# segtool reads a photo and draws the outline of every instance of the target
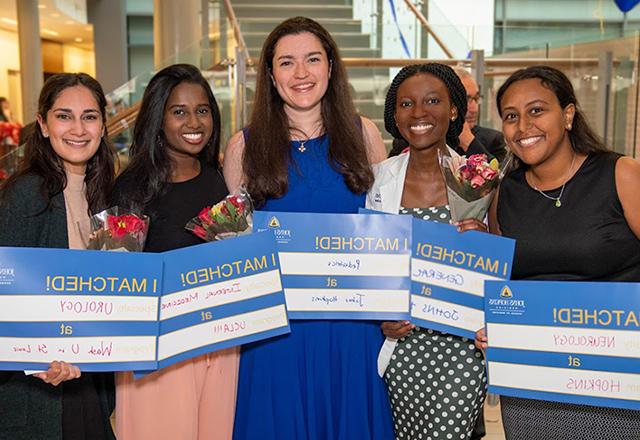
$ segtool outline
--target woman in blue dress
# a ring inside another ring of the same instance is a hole
[[[365,193],[374,181],[370,164],[384,160],[385,152],[380,133],[372,122],[357,115],[351,100],[345,71],[336,44],[326,30],[313,20],[297,16],[283,22],[273,30],[264,43],[259,64],[254,107],[248,127],[231,138],[226,150],[223,171],[229,189],[233,191],[244,183],[260,209],[272,211],[354,213],[364,205]],[[234,439],[314,440],[329,439],[394,439],[389,404],[383,383],[376,373],[376,357],[382,341],[379,323],[361,321],[297,320],[291,322],[291,334],[244,346],[241,356],[238,395],[234,432]]]

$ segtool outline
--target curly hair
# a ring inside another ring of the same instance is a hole
[[[402,83],[409,78],[421,74],[428,74],[434,76],[442,81],[445,85],[448,91],[452,105],[456,107],[458,116],[455,120],[450,122],[446,136],[446,141],[448,145],[455,148],[459,145],[459,136],[463,129],[464,119],[467,109],[467,102],[466,91],[460,79],[453,69],[446,65],[438,63],[429,63],[425,64],[417,64],[404,67],[395,77],[390,85],[385,99],[384,114],[385,129],[396,139],[400,139],[404,140],[396,125],[395,116],[395,112],[397,96],[397,90]]]

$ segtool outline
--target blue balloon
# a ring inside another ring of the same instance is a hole
[[[639,2],[640,4],[640,0],[614,0],[619,9],[624,13],[628,12],[629,11],[635,7]]]

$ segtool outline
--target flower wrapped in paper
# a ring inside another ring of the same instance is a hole
[[[97,214],[91,217],[91,232],[87,249],[112,250],[136,252],[142,252],[145,243],[149,225],[149,220],[148,216],[123,210],[118,207],[112,207]]]
[[[480,221],[484,219],[495,194],[497,188],[500,181],[505,175],[512,156],[508,154],[501,165],[495,158],[489,160],[486,154],[475,154],[468,157],[461,156],[449,149],[448,154],[438,150],[438,156],[440,165],[444,176],[452,221],[457,221],[474,218]]]
[[[245,234],[250,233],[252,228],[253,204],[247,192],[243,188],[236,194],[228,195],[225,199],[210,207],[206,207],[195,217],[188,222],[185,228],[206,241],[220,240]]]

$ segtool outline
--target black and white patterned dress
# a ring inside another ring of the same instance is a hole
[[[394,427],[397,439],[426,440],[452,439],[461,440],[470,438],[486,394],[485,364],[481,351],[475,348],[473,341],[463,337],[456,336],[425,328],[416,327],[408,336],[399,340],[385,373],[385,378],[391,402],[394,420]],[[450,221],[450,214],[447,206],[424,208],[400,208],[400,214],[410,214],[418,218],[445,223]]]

